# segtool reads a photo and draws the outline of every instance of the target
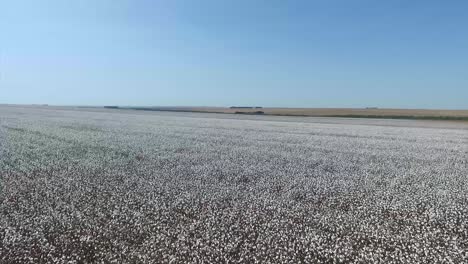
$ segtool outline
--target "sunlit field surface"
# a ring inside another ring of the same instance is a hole
[[[113,110],[104,111],[0,106],[0,263],[467,263],[468,256],[468,126],[461,123],[434,123],[422,121],[370,121],[323,118],[248,117],[236,115],[144,112]]]

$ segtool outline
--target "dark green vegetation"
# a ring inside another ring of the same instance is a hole
[[[236,111],[235,114],[240,114],[255,115],[262,115],[265,113],[262,111],[246,112],[240,111]]]

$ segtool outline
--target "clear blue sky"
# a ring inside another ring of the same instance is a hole
[[[44,1],[2,0],[0,6],[0,103],[35,103],[89,105],[176,105],[211,106],[254,105],[288,107],[361,107],[370,106],[404,108],[435,108],[468,109],[468,1],[443,1],[419,0],[405,1],[346,0],[300,1],[262,0],[155,1],[147,0],[77,0],[73,1],[53,0]]]

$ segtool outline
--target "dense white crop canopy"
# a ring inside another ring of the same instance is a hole
[[[0,115],[0,263],[468,263],[468,129],[463,123],[449,129],[440,126],[422,125],[407,126],[401,121],[379,121],[375,123],[335,119],[248,117],[234,115],[157,113],[111,110],[82,110],[1,106]]]

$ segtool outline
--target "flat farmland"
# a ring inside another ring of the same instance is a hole
[[[258,116],[193,113],[152,112],[125,110],[97,110],[68,108],[0,106],[0,263],[468,263],[468,125],[462,122]]]
[[[259,114],[255,112],[261,111],[263,115],[284,116],[299,116],[322,117],[337,117],[360,118],[374,118],[397,119],[434,120],[468,121],[468,110],[445,110],[423,109],[396,109],[374,108],[272,108],[268,107],[264,108],[236,108],[214,107],[139,107],[133,107],[133,109],[160,111],[187,112],[218,113],[235,114],[233,113]]]

